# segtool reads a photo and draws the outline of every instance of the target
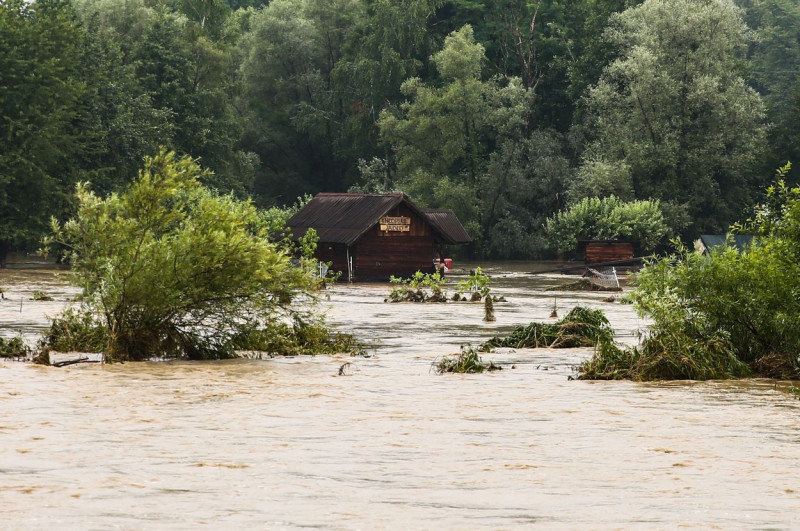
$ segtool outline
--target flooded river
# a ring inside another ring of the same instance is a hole
[[[560,317],[577,304],[603,307],[624,341],[635,341],[633,331],[643,325],[629,306],[603,300],[610,294],[545,291],[573,279],[552,275],[532,276],[533,264],[488,264],[493,292],[509,301],[495,305],[497,322],[483,323],[483,304],[454,303],[426,305],[384,303],[388,285],[341,285],[330,289],[329,321],[371,343],[370,357],[326,356],[283,359],[69,366],[61,369],[0,361],[0,529],[503,529],[534,528],[644,529],[699,528],[793,529],[800,527],[800,404],[787,393],[787,386],[769,381],[647,383],[570,381],[574,368],[591,350],[505,349],[485,356],[505,369],[481,375],[437,375],[430,366],[438,358],[532,320],[549,321],[555,303]],[[0,323],[6,336],[22,331],[29,339],[77,292],[54,272],[4,270],[0,272]],[[47,291],[56,301],[30,302],[33,290]]]

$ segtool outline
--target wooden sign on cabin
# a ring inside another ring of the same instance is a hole
[[[380,230],[384,232],[410,232],[411,217],[402,217],[386,216],[379,219]]]

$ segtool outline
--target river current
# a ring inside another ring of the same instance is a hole
[[[560,317],[577,304],[603,308],[623,341],[636,342],[634,331],[645,325],[629,306],[606,300],[610,293],[549,290],[575,278],[528,274],[538,263],[487,264],[493,293],[509,300],[495,305],[497,322],[484,323],[482,304],[458,303],[437,304],[385,303],[389,285],[334,285],[323,303],[331,323],[369,343],[369,357],[329,356],[200,362],[86,364],[57,368],[0,360],[0,529],[447,529],[792,529],[800,527],[800,404],[788,391],[789,383],[764,380],[650,383],[573,381],[569,378],[591,349],[502,349],[482,357],[502,365],[503,370],[475,375],[438,375],[431,366],[439,358],[533,320],[551,322],[554,305]],[[2,335],[34,337],[77,293],[58,271],[4,270],[0,271]],[[54,296],[53,302],[28,300],[36,289]],[[456,270],[447,290],[451,293],[466,269]]]

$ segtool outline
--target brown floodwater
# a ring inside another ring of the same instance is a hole
[[[493,276],[492,291],[509,302],[495,304],[497,322],[483,323],[483,304],[384,304],[388,285],[336,285],[325,302],[330,322],[370,343],[370,357],[328,356],[223,361],[76,365],[58,368],[0,361],[0,528],[7,529],[451,529],[576,528],[605,529],[703,528],[792,529],[800,526],[800,483],[795,467],[800,460],[800,404],[788,391],[789,384],[763,380],[647,383],[573,381],[574,368],[592,350],[504,349],[483,357],[503,366],[501,371],[476,375],[438,375],[430,367],[438,358],[532,320],[548,321],[555,301],[560,317],[578,303],[603,308],[624,341],[635,342],[634,330],[644,325],[629,306],[603,300],[610,294],[545,291],[574,278],[528,275],[538,263],[493,263],[484,268]],[[0,319],[5,337],[21,333],[31,340],[76,293],[58,272],[5,270],[0,271]],[[50,293],[55,302],[28,301],[35,289]]]

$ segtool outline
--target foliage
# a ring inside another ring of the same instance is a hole
[[[582,368],[587,377],[626,377],[638,379],[683,378],[699,379],[740,377],[752,371],[765,376],[786,378],[800,374],[800,332],[796,324],[800,318],[797,301],[800,296],[800,271],[798,245],[800,241],[800,189],[787,187],[783,179],[789,167],[779,169],[776,183],[768,189],[765,202],[757,207],[753,219],[738,228],[747,228],[759,236],[758,242],[740,253],[732,246],[713,249],[708,257],[679,247],[677,253],[649,264],[637,277],[637,288],[629,297],[639,312],[650,317],[653,323],[640,348],[624,355],[602,352]]]
[[[310,322],[297,318],[291,325],[284,322],[276,323],[269,327],[263,328],[256,328],[242,331],[236,336],[232,338],[230,345],[232,349],[263,352],[269,355],[281,355],[286,356],[349,353],[360,353],[363,349],[352,335],[338,332],[334,334],[321,322]]]
[[[37,360],[46,360],[48,351],[67,352],[75,351],[80,352],[106,352],[112,338],[108,328],[99,320],[95,314],[85,310],[68,309],[54,318],[39,343],[37,349],[39,353]]]
[[[636,241],[644,251],[652,251],[664,238],[668,232],[668,228],[665,224],[658,200],[625,202],[612,195],[601,199],[596,197],[586,198],[547,220],[546,231],[553,247],[563,251],[570,251],[575,249],[579,240],[627,240]]]
[[[24,339],[20,336],[18,336],[11,338],[6,338],[0,337],[0,358],[12,358],[19,359],[28,357],[30,353],[30,348],[25,343]]]
[[[586,131],[589,142],[583,155],[582,186],[584,190],[601,190],[605,193],[633,193],[636,199],[656,199],[688,204],[693,222],[691,234],[722,232],[751,203],[753,190],[752,171],[765,144],[765,110],[761,98],[746,83],[743,56],[752,35],[742,20],[742,13],[731,1],[647,0],[640,5],[613,16],[605,36],[619,49],[620,57],[608,66],[597,84],[590,89],[586,101]]]
[[[229,355],[229,341],[241,331],[271,324],[282,316],[295,315],[300,311],[292,304],[295,299],[308,296],[318,284],[304,266],[293,265],[288,254],[270,241],[270,236],[259,223],[256,211],[252,204],[235,200],[232,196],[220,196],[199,184],[205,172],[189,157],[178,158],[173,152],[162,151],[159,155],[147,159],[137,178],[124,192],[101,199],[91,192],[87,184],[81,184],[77,191],[78,209],[76,217],[62,224],[54,221],[52,237],[49,242],[67,246],[76,281],[84,288],[86,310],[100,317],[110,337],[106,354],[112,360],[141,360],[156,356],[223,357]]]
[[[433,365],[439,374],[450,373],[481,373],[485,371],[492,371],[503,369],[492,362],[484,363],[475,349],[470,346],[462,346],[459,354],[451,357],[444,357]]]
[[[85,139],[75,124],[85,87],[79,73],[79,46],[82,36],[67,3],[57,2],[31,4],[22,0],[10,0],[0,3],[0,90],[0,137],[2,141],[0,152],[0,242],[17,246],[24,246],[36,241],[46,228],[49,213],[62,213],[67,207],[66,196],[75,177],[74,158],[78,156]]]
[[[475,293],[479,293],[481,297],[485,297],[489,294],[491,290],[488,286],[491,280],[489,276],[483,272],[481,268],[477,267],[474,271],[470,270],[470,276],[466,279],[458,283],[457,287],[458,293],[463,294],[468,292]]]
[[[578,306],[572,309],[565,317],[553,324],[534,322],[524,326],[517,326],[511,334],[506,337],[495,336],[480,346],[479,350],[485,351],[497,347],[526,348],[568,348],[592,346],[602,342],[612,343],[614,336],[614,332],[602,310],[582,307]]]
[[[751,375],[749,367],[734,355],[731,343],[723,332],[714,332],[709,336],[700,337],[688,334],[680,328],[673,330],[658,329],[643,339],[642,344],[636,347],[622,346],[608,342],[601,342],[591,358],[581,363],[578,369],[578,379],[606,380],[629,379],[639,381],[666,380],[695,380],[726,379],[743,377]]]
[[[288,205],[301,194],[356,189],[369,192],[404,191],[422,207],[452,208],[473,238],[472,255],[505,258],[532,258],[550,254],[543,227],[548,217],[583,198],[614,195],[621,200],[660,199],[665,224],[675,233],[723,232],[763,185],[753,167],[770,168],[798,154],[800,111],[797,28],[800,10],[793,0],[609,0],[542,1],[495,0],[236,0],[10,0],[0,4],[0,50],[15,52],[0,54],[0,128],[0,244],[20,248],[37,243],[51,215],[66,217],[75,209],[68,194],[78,181],[90,181],[98,197],[123,190],[134,177],[144,156],[157,154],[159,145],[203,161],[205,186],[264,207]]]
[[[443,291],[443,287],[446,282],[445,278],[440,272],[430,273],[424,273],[418,271],[410,278],[406,279],[390,276],[390,282],[393,286],[388,299],[392,302],[446,302],[446,298]]]

